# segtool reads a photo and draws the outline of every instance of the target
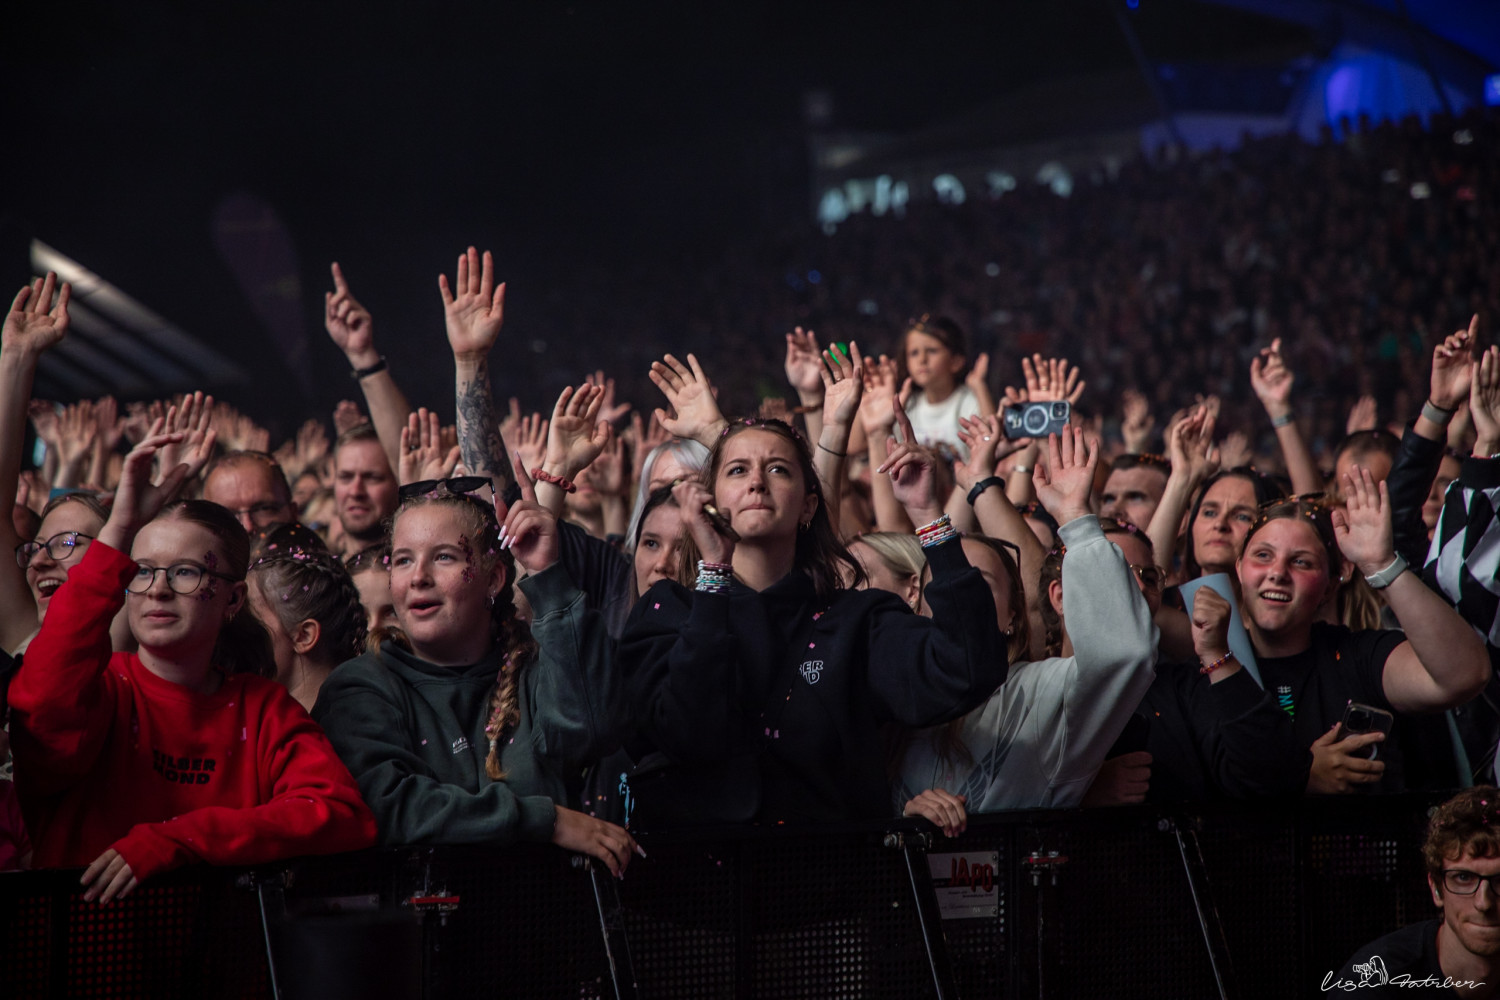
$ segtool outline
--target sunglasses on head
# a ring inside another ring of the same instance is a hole
[[[402,501],[427,496],[471,496],[475,491],[487,486],[493,491],[493,482],[489,476],[463,476],[444,479],[423,480],[401,486],[398,491],[398,500]]]

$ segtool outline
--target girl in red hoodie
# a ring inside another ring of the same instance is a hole
[[[246,608],[247,535],[226,509],[202,500],[162,506],[188,472],[181,465],[153,487],[148,476],[156,448],[183,436],[155,434],[128,455],[109,520],[59,590],[11,685],[12,733],[18,791],[36,849],[36,867],[84,866],[85,899],[107,901],[127,895],[146,877],[195,861],[226,865],[257,864],[289,856],[354,850],[374,844],[375,824],[349,773],[320,729],[282,687],[265,677],[273,663],[268,637]],[[139,653],[111,653],[109,623],[124,602]]]

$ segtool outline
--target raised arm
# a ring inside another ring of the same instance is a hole
[[[786,350],[784,370],[799,399],[799,412],[803,415],[808,441],[817,441],[821,432],[824,418],[824,386],[823,353],[819,348],[816,334],[799,326],[786,335]]]
[[[1201,405],[1167,429],[1167,440],[1171,466],[1165,490],[1146,530],[1153,546],[1157,565],[1165,573],[1170,573],[1184,516],[1190,509],[1193,496],[1204,480],[1217,470],[1220,461],[1213,443],[1214,417]]]
[[[503,325],[505,283],[494,284],[493,256],[487,250],[481,258],[474,246],[458,257],[455,285],[451,289],[445,274],[438,277],[445,313],[446,331],[455,360],[457,424],[464,466],[471,475],[490,475],[497,496],[503,496],[511,483],[511,467],[495,410],[487,359]]]
[[[1393,707],[1402,712],[1428,712],[1457,707],[1479,694],[1489,678],[1491,668],[1481,638],[1440,595],[1426,586],[1414,573],[1402,572],[1383,589],[1387,603],[1405,629],[1407,639],[1390,654],[1383,671],[1383,691]],[[1343,556],[1367,576],[1388,572],[1400,564],[1393,545],[1387,488],[1383,482],[1377,486],[1367,469],[1359,469],[1358,474],[1345,476],[1346,507],[1333,510],[1334,527]]]
[[[828,514],[836,533],[840,532],[840,517],[850,435],[863,392],[863,361],[856,343],[850,342],[850,355],[846,355],[834,344],[819,363],[819,373],[823,388],[824,409],[813,456],[813,463],[821,481]]]
[[[865,382],[858,413],[867,437],[870,463],[872,467],[885,461],[890,447],[898,409],[903,410],[910,391],[910,381],[901,395],[897,394],[897,363],[883,354],[879,359],[865,363]],[[871,490],[877,530],[904,532],[914,529],[891,490],[889,478],[871,475]]]
[[[547,422],[545,456],[540,465],[542,473],[536,484],[536,498],[555,516],[562,514],[566,493],[563,483],[571,485],[582,471],[595,461],[612,439],[612,428],[608,423],[599,419],[604,393],[603,387],[585,384],[575,389],[570,386],[563,389],[555,404],[551,420]]]
[[[372,423],[392,469],[398,468],[401,429],[406,425],[411,407],[373,343],[373,318],[369,311],[352,296],[339,264],[333,261],[331,269],[335,290],[325,294],[325,328],[334,342],[344,353],[351,367],[351,374],[358,382],[366,400]]]
[[[49,272],[47,279],[22,288],[15,297],[0,332],[0,501],[6,516],[0,518],[0,643],[6,651],[13,650],[37,628],[37,612],[23,573],[12,555],[23,540],[17,536],[10,513],[16,501],[29,405],[36,369],[42,353],[63,338],[69,326],[68,306],[71,290],[66,282],[58,292],[56,275]]]
[[[1271,420],[1282,452],[1294,493],[1298,494],[1322,491],[1324,485],[1306,442],[1296,424],[1290,398],[1294,380],[1293,374],[1286,366],[1281,351],[1281,340],[1277,337],[1269,348],[1264,348],[1251,364],[1251,384]]]
[[[648,376],[666,396],[672,409],[671,413],[658,408],[654,413],[663,427],[676,436],[696,440],[709,449],[713,448],[727,424],[715,398],[708,378],[695,356],[689,352],[686,365],[668,353],[661,362],[653,362]]]

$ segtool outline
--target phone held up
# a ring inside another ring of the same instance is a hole
[[[1391,712],[1367,705],[1350,701],[1347,705],[1340,726],[1340,740],[1352,736],[1377,731],[1389,736],[1393,725],[1393,716]],[[1379,743],[1372,743],[1351,753],[1352,756],[1373,760],[1377,758]]]
[[[1064,401],[1032,402],[1008,406],[1001,411],[1005,436],[1009,439],[1026,438],[1044,438],[1052,434],[1060,434],[1069,424],[1071,412],[1070,402]]]

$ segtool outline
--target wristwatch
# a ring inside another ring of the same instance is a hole
[[[1409,568],[1409,563],[1398,553],[1389,565],[1373,574],[1369,574],[1364,577],[1366,581],[1372,589],[1377,590],[1385,589],[1398,577]]]

